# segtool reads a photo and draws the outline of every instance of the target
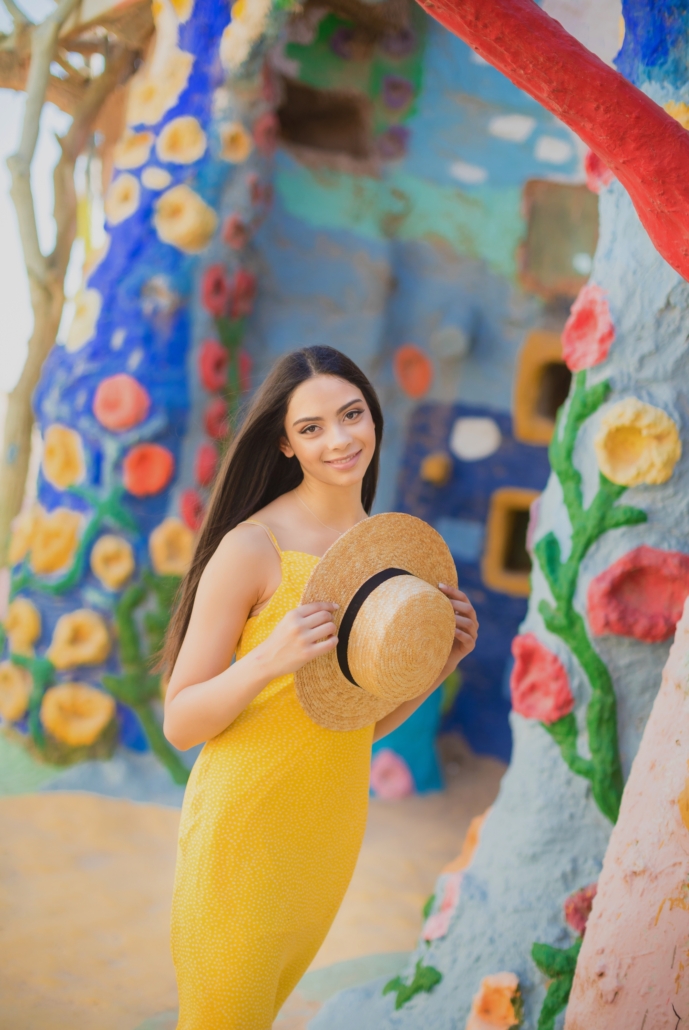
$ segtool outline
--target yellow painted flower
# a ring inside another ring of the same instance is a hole
[[[58,669],[66,669],[79,665],[98,665],[106,659],[110,651],[111,643],[107,627],[101,615],[91,609],[79,609],[61,616],[56,624],[50,648],[47,653],[48,657]]]
[[[191,562],[194,548],[194,539],[192,531],[180,520],[173,517],[168,517],[151,534],[149,540],[149,551],[153,567],[156,573],[163,575],[183,576],[187,572]]]
[[[172,6],[180,22],[181,23],[185,23],[189,18],[193,10],[194,4],[194,0],[171,0]]]
[[[159,159],[164,162],[180,164],[189,164],[198,160],[205,152],[207,143],[206,136],[197,119],[192,116],[181,116],[170,121],[162,130],[156,144],[156,152]]]
[[[220,49],[221,62],[228,71],[238,71],[246,61],[250,54],[252,48],[266,30],[268,17],[271,9],[271,0],[236,0],[231,11],[232,20],[223,33]]]
[[[133,549],[126,539],[111,534],[99,537],[91,552],[90,563],[92,571],[105,587],[114,590],[121,588],[131,576],[135,567],[135,561]]]
[[[65,346],[67,350],[73,352],[78,350],[91,340],[94,336],[102,304],[102,296],[98,290],[89,288],[80,292],[75,299],[75,310]]]
[[[251,135],[240,122],[235,121],[221,124],[219,128],[219,132],[221,147],[221,157],[227,162],[239,164],[247,160],[253,148],[253,141]]]
[[[26,556],[30,552],[39,522],[44,514],[43,510],[39,505],[35,505],[30,509],[20,514],[12,523],[12,532],[8,552],[8,561],[10,566],[14,565],[23,560]]]
[[[84,262],[84,275],[87,279],[100,265],[109,252],[111,238],[109,234],[104,233],[103,242],[100,247],[89,251]]]
[[[128,173],[123,173],[112,182],[105,196],[104,207],[107,220],[112,225],[117,225],[131,216],[138,209],[140,198],[140,186],[136,177]]]
[[[24,716],[28,708],[32,685],[32,678],[28,671],[15,665],[9,661],[5,661],[0,664],[0,717],[8,722],[16,722]]]
[[[689,105],[684,102],[669,101],[664,106],[664,110],[681,125],[685,130],[689,128]]]
[[[630,396],[613,405],[603,416],[600,429],[593,442],[600,470],[608,479],[617,484],[631,487],[643,484],[656,485],[664,483],[669,479],[682,452],[682,448],[677,425],[663,410]]]
[[[158,191],[165,189],[170,185],[172,178],[169,172],[157,166],[153,166],[145,169],[142,173],[141,178],[142,184],[148,189]]]
[[[86,684],[74,682],[62,684],[46,690],[41,706],[41,719],[45,728],[56,740],[73,747],[89,746],[96,741],[115,716],[116,708],[114,699],[104,692]]]
[[[29,655],[33,654],[33,645],[40,636],[41,632],[41,617],[39,611],[31,601],[23,597],[17,597],[9,605],[4,625],[9,641],[10,651],[18,654]]]
[[[45,431],[42,465],[44,476],[52,485],[60,489],[64,489],[82,481],[85,474],[85,464],[82,440],[78,432],[55,422]]]
[[[45,575],[57,572],[69,565],[73,559],[78,543],[82,520],[77,512],[64,508],[57,508],[49,513],[44,513],[37,522],[33,536],[31,548],[30,563],[32,569],[35,573]]]
[[[488,976],[481,981],[480,990],[474,998],[465,1030],[511,1030],[518,1026],[519,1019],[516,1006],[519,995],[519,982],[516,974],[504,972]]]
[[[119,169],[132,169],[140,167],[147,161],[155,138],[153,134],[147,131],[133,132],[126,130],[114,149],[114,166]]]
[[[154,125],[176,104],[187,85],[194,61],[193,55],[174,46],[161,62],[153,62],[133,78],[130,90],[127,114],[127,121],[129,125],[143,124]]]
[[[176,247],[185,253],[199,253],[209,244],[215,232],[217,224],[217,217],[213,209],[204,202],[202,198],[185,184],[174,186],[157,200],[154,218],[154,224],[158,235],[161,240]]]

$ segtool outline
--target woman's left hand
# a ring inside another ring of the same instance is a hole
[[[457,588],[439,584],[439,588],[449,599],[455,613],[455,620],[456,624],[455,637],[451,651],[443,673],[443,678],[453,672],[459,662],[474,649],[476,642],[479,625],[475,611],[466,594]]]

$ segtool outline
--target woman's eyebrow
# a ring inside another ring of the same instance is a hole
[[[324,420],[323,416],[315,416],[311,417],[304,417],[297,420],[292,425],[296,426],[302,423],[308,423],[319,422]],[[336,412],[337,416],[356,403],[363,403],[361,398],[354,398],[339,408]]]

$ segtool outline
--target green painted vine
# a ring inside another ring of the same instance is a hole
[[[558,949],[546,944],[534,944],[532,950],[532,958],[537,967],[550,981],[545,999],[538,1019],[537,1030],[554,1030],[556,1017],[566,1008],[571,992],[578,957],[583,938],[579,938],[569,949]]]
[[[564,641],[581,666],[590,684],[591,698],[586,711],[586,724],[591,758],[586,758],[579,754],[575,716],[570,714],[545,727],[559,747],[563,758],[572,772],[589,780],[596,803],[603,814],[614,823],[618,816],[623,787],[623,779],[619,753],[616,700],[610,673],[589,639],[584,620],[574,607],[574,597],[581,563],[591,546],[607,531],[646,522],[646,513],[634,507],[616,505],[626,488],[613,483],[600,472],[597,492],[587,508],[583,506],[581,475],[574,465],[573,457],[577,436],[583,424],[606,400],[611,386],[607,381],[589,388],[586,384],[586,371],[575,375],[574,386],[569,401],[559,412],[549,452],[551,466],[561,485],[571,528],[571,551],[566,561],[562,560],[559,542],[551,531],[535,546],[535,555],[549,585],[554,604],[542,599],[539,609],[547,629]]]
[[[442,974],[432,966],[425,966],[420,959],[416,964],[413,978],[408,984],[398,975],[383,987],[383,995],[393,992],[396,996],[394,1009],[398,1010],[406,1004],[418,993],[429,992],[442,981]]]

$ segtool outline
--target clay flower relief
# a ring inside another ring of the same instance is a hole
[[[93,412],[99,423],[112,432],[122,432],[130,429],[144,421],[148,414],[151,402],[150,396],[146,388],[130,375],[126,373],[118,373],[101,381],[95,392],[92,408]]]
[[[170,121],[162,130],[156,144],[156,153],[161,162],[181,164],[190,164],[200,159],[206,150],[206,136],[197,119],[192,116],[181,116]]]
[[[90,609],[78,609],[61,616],[56,623],[51,644],[47,656],[57,669],[66,669],[80,665],[98,665],[106,659],[110,651],[111,643],[107,627],[101,615]]]
[[[180,184],[165,192],[157,201],[155,207],[154,224],[158,235],[161,240],[187,253],[198,253],[205,249],[215,233],[217,222],[217,216],[211,207],[196,193],[185,184]]]
[[[94,574],[107,589],[118,590],[129,580],[135,569],[135,561],[133,549],[127,540],[112,534],[106,534],[97,540],[91,552],[90,565]]]
[[[40,613],[33,603],[28,599],[23,597],[17,597],[9,604],[4,626],[8,639],[10,652],[29,656],[33,654],[33,646],[40,636],[41,632],[41,618]]]
[[[615,338],[615,330],[604,291],[596,283],[588,283],[583,287],[573,305],[562,334],[563,357],[569,369],[575,372],[597,365],[606,359],[611,345]]]
[[[473,1000],[470,1016],[466,1024],[466,1030],[511,1030],[520,1026],[522,1022],[523,1012],[518,978],[514,973],[502,972],[483,978],[479,991]]]
[[[170,185],[172,178],[169,172],[157,166],[145,168],[141,175],[141,181],[144,187],[153,191],[159,191],[165,189]]]
[[[229,313],[232,297],[230,284],[225,274],[225,270],[223,264],[215,264],[208,267],[203,274],[201,296],[203,306],[217,319]]]
[[[66,508],[59,507],[49,513],[45,513],[37,520],[32,536],[30,556],[30,566],[36,574],[46,575],[60,571],[71,563],[77,548],[82,521],[81,516],[76,512]]]
[[[127,130],[116,145],[114,149],[114,164],[116,168],[125,170],[137,168],[144,164],[148,159],[155,136],[149,131],[134,132]]]
[[[230,311],[231,318],[240,318],[249,315],[252,311],[256,295],[257,284],[255,276],[244,269],[239,268],[236,272],[231,284],[232,297]]]
[[[627,553],[591,581],[588,591],[588,618],[594,635],[614,634],[653,643],[668,639],[672,636],[682,613],[685,600],[689,594],[689,555],[679,552],[666,551],[643,545]]]
[[[20,513],[13,522],[8,554],[8,561],[10,566],[14,565],[23,560],[31,549],[38,524],[44,513],[40,505],[35,505],[27,511]]]
[[[221,61],[226,70],[230,72],[239,70],[249,57],[252,48],[265,31],[271,7],[271,0],[236,0],[232,8],[232,20],[223,32],[220,48]]]
[[[175,466],[174,457],[168,449],[158,444],[147,443],[134,446],[126,455],[123,462],[123,481],[126,489],[136,497],[152,496],[162,491],[169,483],[174,473]]]
[[[41,703],[41,720],[45,728],[53,738],[72,747],[88,746],[96,741],[115,716],[116,707],[113,697],[85,683],[66,683],[48,689]]]
[[[43,474],[51,484],[59,489],[65,489],[82,481],[85,474],[85,464],[82,440],[78,432],[68,427],[56,423],[49,426],[45,432],[42,465]]]
[[[109,224],[116,225],[130,217],[138,209],[140,198],[140,186],[137,178],[126,172],[117,176],[108,188],[104,202],[104,207],[106,218]]]
[[[240,164],[246,161],[253,148],[253,140],[251,136],[240,122],[233,121],[224,123],[219,126],[220,152],[222,159],[230,163]]]
[[[130,125],[156,125],[170,109],[175,106],[187,85],[194,61],[194,55],[174,47],[158,62],[154,61],[132,80],[130,88],[126,122]]]
[[[203,387],[211,393],[222,389],[226,383],[228,370],[229,359],[227,351],[217,340],[207,340],[202,343],[199,355],[199,373]]]
[[[229,415],[227,402],[221,397],[214,397],[207,406],[204,413],[204,427],[207,434],[213,439],[222,439],[227,436],[229,430],[228,415]]]
[[[248,243],[249,237],[249,230],[243,219],[238,214],[234,214],[227,217],[223,225],[222,234],[223,242],[227,244],[231,249],[237,250],[241,249]]]
[[[80,292],[75,299],[75,310],[65,345],[67,350],[73,352],[79,350],[94,337],[97,323],[100,315],[102,303],[102,297],[99,291],[89,288]]]
[[[584,161],[584,169],[586,177],[586,184],[591,191],[597,194],[614,179],[614,175],[610,168],[601,160],[595,152],[589,149],[586,153]]]
[[[578,934],[583,936],[597,891],[597,881],[577,891],[568,897],[563,906],[564,917],[569,926]]]
[[[178,519],[169,516],[151,534],[149,540],[149,552],[154,570],[158,575],[181,576],[186,574],[192,559],[194,546],[194,537],[192,531]]]
[[[0,717],[5,721],[10,723],[19,721],[26,714],[32,689],[32,678],[28,671],[7,660],[0,664]]]
[[[197,450],[195,460],[195,472],[197,483],[203,487],[207,487],[211,485],[215,477],[218,465],[219,457],[218,451],[215,445],[209,442],[205,442],[200,444]]]
[[[459,902],[461,883],[463,875],[462,870],[446,875],[443,886],[443,896],[439,908],[427,918],[423,928],[422,935],[424,940],[429,941],[441,939],[448,933],[452,916]]]
[[[631,487],[643,484],[660,485],[669,479],[682,453],[682,448],[677,425],[663,410],[633,397],[629,397],[612,405],[603,416],[600,429],[593,441],[600,471],[615,484]]]
[[[570,687],[567,672],[557,656],[542,644],[533,633],[516,636],[512,643],[512,652],[515,662],[510,681],[513,710],[526,718],[537,719],[548,726],[573,711],[575,702]]]
[[[197,490],[189,488],[182,492],[180,499],[180,512],[185,524],[194,532],[198,531],[201,526],[205,512],[205,507],[203,499]]]
[[[383,748],[374,755],[371,763],[370,780],[371,788],[376,796],[388,800],[396,800],[407,796],[413,793],[415,788],[413,777],[405,760],[390,748]]]

